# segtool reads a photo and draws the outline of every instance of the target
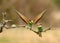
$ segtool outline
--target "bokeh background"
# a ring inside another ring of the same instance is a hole
[[[21,17],[20,19],[15,11],[16,8],[18,11],[29,19],[33,19],[45,9],[47,8],[47,11],[42,18],[38,23],[42,22],[44,24],[42,25],[48,27],[49,26],[55,22],[59,21],[60,19],[58,16],[59,16],[60,16],[59,13],[60,15],[60,9],[59,11],[60,7],[59,9],[60,3],[60,1],[59,0],[55,1],[57,0],[0,0],[0,20],[1,22],[3,15],[2,17],[2,12],[6,12],[5,11],[7,12],[5,20],[6,19],[10,19],[14,21],[10,22],[10,24],[18,24],[16,25],[21,24],[25,24],[24,21],[21,20]],[[57,16],[55,16],[56,14]],[[58,22],[57,24],[59,24]],[[56,20],[57,19],[59,20]],[[56,27],[56,26],[55,25],[55,27]]]
[[[47,9],[47,11],[43,16],[41,19],[42,20],[39,20],[37,24],[40,23],[42,23],[43,27],[47,27],[46,28],[51,26],[52,25],[53,25],[52,28],[53,29],[55,30],[50,30],[46,32],[42,32],[42,37],[39,37],[38,35],[31,31],[23,27],[17,28],[12,28],[8,29],[4,28],[2,33],[0,33],[0,43],[60,43],[60,0],[0,0],[0,23],[2,21],[3,17],[2,12],[6,12],[6,16],[5,19],[12,20],[14,21],[12,21],[7,23],[7,25],[15,24],[18,25],[25,25],[26,23],[20,18],[19,17],[15,11],[16,8],[22,15],[23,15],[27,17],[27,18],[32,20],[33,19],[38,15],[45,9]],[[34,30],[37,30],[37,25],[36,28],[34,26]]]

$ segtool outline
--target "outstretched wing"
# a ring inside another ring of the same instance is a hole
[[[38,22],[46,11],[48,10],[46,9],[44,10],[33,20],[34,22],[34,24]]]
[[[16,10],[17,13],[20,18],[26,23],[30,22],[29,21],[27,18],[18,11]]]

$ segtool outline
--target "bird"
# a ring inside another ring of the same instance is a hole
[[[37,14],[37,18],[36,16],[33,20],[29,19],[23,15],[18,11],[15,9],[16,12],[21,19],[27,24],[28,24],[27,28],[28,26],[31,30],[33,24],[36,24],[42,17],[45,13],[46,13],[47,9],[44,9],[38,16]]]

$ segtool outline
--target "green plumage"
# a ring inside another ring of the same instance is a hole
[[[28,24],[31,29],[32,29],[33,22],[32,24],[32,22],[28,22],[30,23]]]
[[[43,30],[42,26],[38,26],[38,32],[43,32]]]

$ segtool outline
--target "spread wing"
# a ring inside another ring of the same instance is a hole
[[[38,22],[47,10],[46,8],[45,10],[44,10],[33,20],[34,22],[34,24]]]
[[[29,21],[27,18],[18,11],[16,10],[17,13],[20,18],[27,24]]]

